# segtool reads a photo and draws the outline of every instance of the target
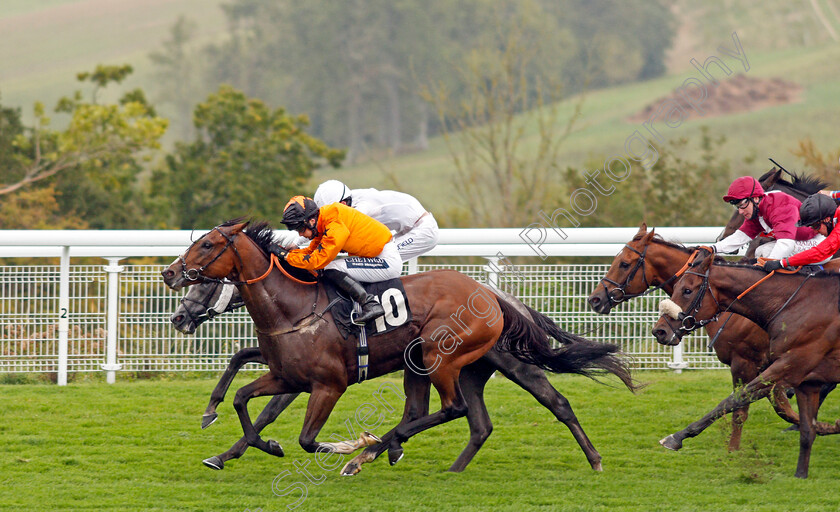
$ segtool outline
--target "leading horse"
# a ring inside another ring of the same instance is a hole
[[[799,409],[800,450],[795,477],[807,478],[811,449],[818,431],[816,419],[819,406],[819,391],[823,384],[840,382],[840,315],[837,308],[840,295],[840,274],[824,272],[767,273],[759,267],[727,262],[701,249],[694,260],[675,284],[671,298],[663,302],[661,315],[652,332],[660,344],[676,345],[684,332],[689,332],[728,310],[748,318],[765,330],[769,336],[769,365],[742,388],[737,390],[701,419],[659,442],[668,449],[679,450],[685,438],[697,436],[719,417],[769,395],[777,387],[794,387]],[[676,319],[683,327],[675,331],[671,323]],[[840,433],[840,422],[831,431],[821,433]]]
[[[357,382],[358,369],[354,344],[345,342],[327,313],[327,297],[322,288],[292,277],[286,264],[268,256],[267,248],[274,234],[266,222],[253,225],[235,220],[216,227],[191,245],[185,254],[161,273],[166,284],[176,290],[199,281],[233,279],[255,324],[260,351],[270,371],[237,391],[234,404],[249,445],[281,457],[283,453],[277,442],[263,440],[255,429],[246,407],[250,398],[307,391],[311,393],[299,442],[307,452],[342,450],[338,443],[322,443],[315,440],[338,399],[349,385]],[[551,371],[589,375],[599,369],[616,374],[631,390],[635,388],[625,364],[616,355],[618,346],[578,340],[554,351],[549,345],[545,332],[505,301],[488,292],[485,286],[458,272],[444,270],[418,274],[402,279],[412,312],[411,322],[370,340],[368,377],[372,378],[404,368],[412,346],[420,346],[420,359],[414,363],[424,372],[404,371],[406,395],[425,389],[424,380],[431,381],[440,395],[441,409],[431,415],[410,411],[408,399],[403,421],[386,441],[390,452],[401,454],[404,441],[429,428],[466,415],[468,409],[458,380],[463,367],[479,359],[502,338],[501,348],[521,360]]]
[[[460,382],[468,406],[467,419],[470,430],[470,440],[449,471],[460,472],[466,467],[489,436],[493,428],[484,400],[484,388],[493,372],[498,371],[530,393],[569,429],[583,451],[591,467],[597,471],[602,470],[601,457],[588,438],[578,421],[567,399],[550,384],[544,372],[536,366],[523,363],[510,354],[499,350],[491,350],[474,363],[467,366],[461,371]],[[211,282],[191,286],[170,319],[175,328],[182,332],[192,334],[204,322],[244,304],[234,285]],[[250,361],[265,364],[258,347],[250,347],[241,350],[231,358],[230,363],[213,391],[202,421],[202,428],[209,426],[217,417],[216,408],[223,400],[227,390],[239,369]],[[273,396],[255,422],[255,429],[259,431],[274,420],[300,394],[295,393]],[[205,459],[202,463],[213,469],[223,469],[225,461],[242,456],[248,447],[247,440],[243,437],[224,453]],[[498,292],[524,315],[532,316],[533,321],[544,324],[542,316],[520,303],[513,295]]]

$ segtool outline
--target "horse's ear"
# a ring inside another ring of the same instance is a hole
[[[766,190],[774,186],[781,176],[783,170],[774,167],[770,172],[766,179],[761,182],[762,187]]]
[[[641,240],[642,241],[644,245],[650,244],[650,243],[653,238],[655,234],[655,228],[652,228],[650,231],[645,233]]]
[[[244,222],[242,223],[236,224],[232,226],[229,234],[233,235],[236,234],[240,233],[243,229],[247,227],[249,223],[248,222]]]
[[[646,234],[647,232],[647,226],[645,221],[640,222],[639,230],[636,236],[642,236]]]

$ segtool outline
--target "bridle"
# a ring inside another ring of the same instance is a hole
[[[226,245],[206,264],[198,268],[187,268],[186,257],[193,246],[201,241],[207,234],[204,235],[191,245],[183,255],[179,256],[182,267],[182,275],[185,280],[189,281],[212,282],[222,284],[249,284],[245,281],[239,282],[209,277],[204,275],[203,272],[223,255],[229,247],[231,247],[242,265],[242,259],[234,243],[237,233],[232,236],[228,236],[216,226],[212,229],[216,231],[227,241]]]
[[[648,280],[646,273],[645,257],[649,246],[646,244],[642,252],[625,243],[625,248],[639,255],[637,262],[627,275],[623,283],[619,283],[610,279],[605,276],[600,280],[603,286],[611,307],[633,298],[645,296],[663,288],[682,274],[678,273],[658,285],[652,286]],[[645,291],[634,294],[628,294],[625,290],[641,268],[645,286]],[[615,287],[611,290],[608,290],[604,282],[611,284]]]
[[[702,306],[702,302],[707,291],[710,291],[709,277],[711,269],[711,264],[704,274],[688,270],[683,273],[701,276],[703,280],[694,298],[689,306],[678,314],[677,319],[681,323],[677,329],[671,324],[667,315],[664,316],[666,322],[680,339],[686,335],[709,324],[718,320],[722,308],[714,292],[709,292],[715,303],[716,308],[713,316],[704,320],[697,320],[696,315]]]
[[[646,295],[652,291],[646,275],[645,262],[645,258],[648,247],[647,244],[642,252],[640,251],[625,243],[625,248],[639,255],[639,258],[634,266],[627,275],[623,283],[619,283],[606,277],[601,278],[601,282],[611,306],[613,306],[630,299]],[[634,278],[639,269],[641,269],[646,288],[644,292],[636,294],[629,294],[625,292],[626,288]],[[615,287],[611,290],[608,290],[604,282],[611,284]]]

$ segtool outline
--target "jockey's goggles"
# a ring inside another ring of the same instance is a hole
[[[745,198],[743,199],[736,199],[728,201],[729,203],[737,209],[743,209],[747,207],[750,202],[750,198]]]

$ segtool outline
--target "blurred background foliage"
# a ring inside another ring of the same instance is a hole
[[[571,192],[586,185],[583,173],[596,167],[638,127],[625,119],[678,86],[693,70],[689,63],[732,47],[731,33],[736,30],[750,59],[750,76],[785,76],[807,88],[802,102],[752,113],[693,120],[656,147],[661,157],[649,171],[637,166],[581,223],[588,226],[720,224],[729,214],[718,198],[734,175],[764,173],[767,156],[835,181],[838,153],[830,143],[831,113],[839,108],[838,36],[840,20],[833,0],[799,5],[779,0],[740,4],[719,0],[699,4],[685,0],[349,0],[344,2],[243,0],[216,2],[181,0],[159,5],[123,0],[120,11],[85,12],[84,1],[30,2],[11,0],[0,7],[0,26],[10,44],[0,48],[5,71],[0,87],[0,228],[206,228],[232,217],[251,215],[277,221],[289,195],[312,192],[321,180],[337,177],[353,187],[399,188],[418,197],[448,227],[522,226],[533,221],[537,211],[566,206]],[[60,47],[51,47],[50,32],[63,34]]]

